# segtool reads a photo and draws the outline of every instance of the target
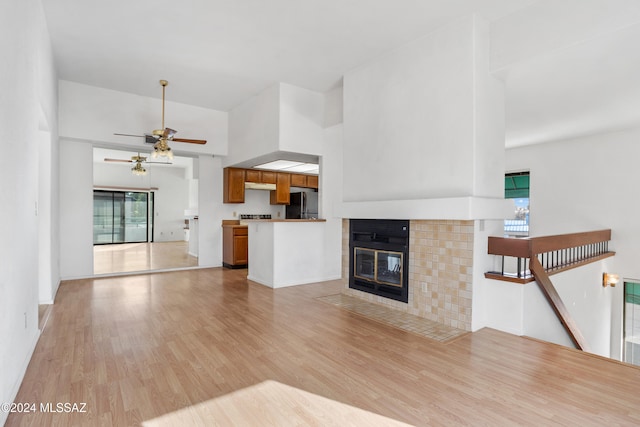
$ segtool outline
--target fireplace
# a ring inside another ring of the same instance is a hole
[[[349,266],[349,287],[365,292],[407,303],[408,299],[409,230],[409,220],[377,220],[351,219],[350,224],[350,230],[349,247],[350,251]]]

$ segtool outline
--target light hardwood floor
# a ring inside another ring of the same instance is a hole
[[[174,242],[132,243],[94,246],[94,274],[107,274],[146,271],[193,267],[198,266],[198,258],[188,253],[188,242],[184,241]]]
[[[63,282],[15,402],[30,403],[86,403],[87,413],[58,413],[10,414],[6,426],[45,425],[138,425],[162,416],[170,417],[187,408],[195,410],[212,402],[219,409],[201,412],[215,419],[200,420],[201,425],[227,425],[230,418],[237,426],[252,419],[255,426],[272,424],[258,405],[242,406],[244,390],[255,390],[258,384],[281,384],[349,406],[413,425],[472,425],[591,426],[640,425],[640,369],[559,346],[485,329],[444,344],[378,323],[315,298],[340,292],[340,283],[332,282],[272,290],[246,280],[246,270],[203,269]],[[261,404],[284,413],[296,404],[292,396],[275,394]],[[303,425],[342,425],[318,410],[313,418],[305,414]],[[351,425],[373,425],[363,419],[349,418]]]

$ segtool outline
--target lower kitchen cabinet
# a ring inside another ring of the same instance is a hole
[[[248,230],[247,226],[229,225],[225,225],[223,228],[223,266],[230,268],[245,268],[248,264]]]

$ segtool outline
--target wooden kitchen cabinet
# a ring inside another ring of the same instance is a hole
[[[248,264],[248,226],[223,226],[223,266],[230,268],[245,268]]]
[[[291,186],[295,187],[308,188],[318,189],[318,176],[315,175],[297,174],[292,173],[290,178],[291,180]]]
[[[223,176],[223,203],[244,203],[245,199],[245,170],[237,168],[225,168]]]
[[[290,186],[298,187],[318,189],[318,176],[295,173],[267,171],[260,170],[229,167],[224,169],[223,198],[224,203],[245,203],[245,182],[264,184],[276,184],[276,190],[272,190],[270,196],[270,203],[276,205],[288,205],[290,202]]]
[[[271,171],[264,171],[252,169],[245,169],[245,182],[248,182],[264,184],[276,184],[276,173]]]
[[[307,187],[307,175],[299,174],[291,174],[290,179],[290,185],[296,187]]]
[[[261,174],[261,183],[268,184],[276,184],[277,179],[276,172],[268,171],[262,171]]]
[[[290,173],[282,173],[278,172],[276,175],[276,190],[271,190],[270,200],[271,205],[282,204],[288,205],[290,202]]]
[[[307,180],[307,188],[318,189],[318,176],[316,175],[308,175],[306,176]]]
[[[252,169],[246,169],[245,172],[245,182],[260,183],[262,183],[262,172],[258,170]]]

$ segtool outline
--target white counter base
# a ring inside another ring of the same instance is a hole
[[[272,288],[277,288],[331,280],[335,278],[326,277],[325,270],[324,243],[325,221],[247,221],[249,242],[249,254],[248,279]]]

